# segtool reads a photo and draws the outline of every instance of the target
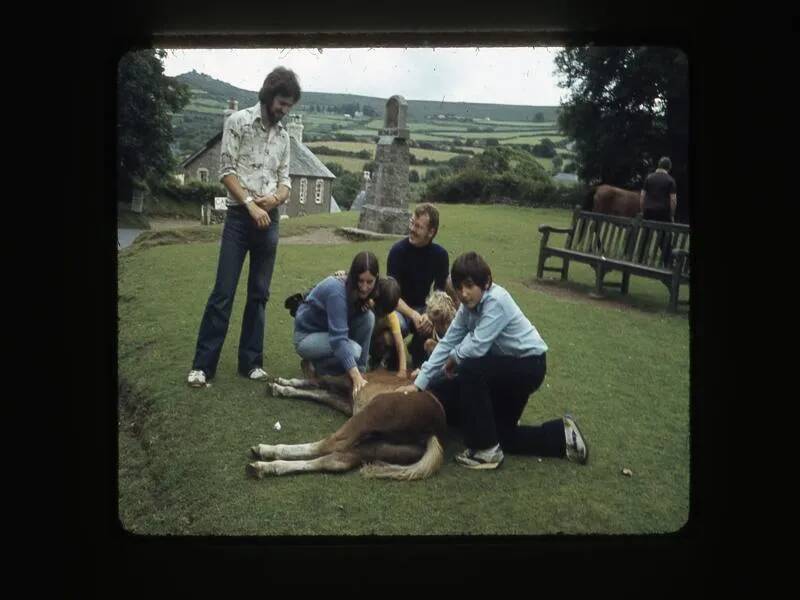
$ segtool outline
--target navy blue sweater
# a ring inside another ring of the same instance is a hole
[[[410,307],[417,308],[423,306],[433,284],[436,289],[444,291],[449,269],[449,257],[447,251],[441,246],[433,242],[421,248],[414,247],[406,238],[395,243],[390,250],[387,261],[387,274],[397,280],[401,289],[401,297]]]

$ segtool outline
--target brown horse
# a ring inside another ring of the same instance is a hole
[[[334,434],[316,442],[291,445],[274,445],[260,444],[250,447],[250,458],[255,460],[247,465],[246,471],[249,476],[260,479],[266,475],[280,475],[303,472],[323,471],[342,472],[363,465],[361,472],[363,476],[409,480],[422,479],[435,473],[441,467],[444,456],[442,442],[446,428],[446,418],[442,405],[430,392],[398,393],[393,390],[409,382],[384,369],[378,369],[366,373],[367,384],[353,400],[349,376],[321,377],[313,379],[277,379],[269,386],[274,396],[311,399],[326,404],[351,416]]]
[[[612,215],[633,218],[640,212],[640,195],[638,192],[626,190],[605,184],[601,184],[596,187],[594,191],[591,190],[583,207],[584,210]]]

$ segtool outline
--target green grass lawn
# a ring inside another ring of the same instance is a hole
[[[569,282],[534,283],[539,241],[538,225],[567,226],[569,211],[498,206],[442,205],[439,241],[452,257],[474,248],[490,262],[495,280],[508,289],[549,345],[547,378],[526,407],[521,421],[531,425],[571,412],[577,417],[590,446],[590,463],[584,467],[563,460],[508,456],[501,470],[475,473],[453,463],[453,455],[464,448],[456,431],[448,439],[443,470],[430,479],[412,483],[363,479],[358,473],[301,475],[252,480],[245,478],[246,450],[254,443],[292,443],[319,440],[344,423],[345,416],[309,401],[270,398],[264,386],[236,376],[236,352],[247,276],[241,278],[217,375],[212,387],[198,390],[186,386],[201,315],[213,282],[219,249],[219,225],[199,229],[195,242],[158,245],[137,243],[119,254],[118,287],[120,407],[119,418],[119,516],[125,529],[141,534],[238,535],[414,535],[596,533],[628,534],[677,531],[687,521],[689,502],[689,328],[685,307],[677,316],[666,312],[667,289],[660,283],[633,277],[628,298],[610,290],[605,300],[591,300],[592,271],[584,265],[571,265]],[[291,347],[292,319],[282,305],[286,296],[309,287],[334,270],[346,268],[356,251],[370,248],[380,259],[384,270],[389,241],[334,245],[280,245],[267,312],[265,367],[274,375],[299,376],[299,360]],[[282,238],[315,228],[356,225],[357,212],[290,219],[281,223]],[[625,466],[634,472],[631,478],[620,474]]]

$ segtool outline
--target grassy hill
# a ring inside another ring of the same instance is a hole
[[[444,102],[407,99],[409,123],[413,139],[419,142],[450,143],[454,140],[525,139],[525,143],[536,137],[558,135],[556,121],[559,106],[524,106],[493,104]],[[371,143],[383,122],[386,99],[359,95],[303,91],[301,101],[294,110],[304,114],[304,137],[308,140],[335,140],[343,135]],[[230,99],[237,99],[240,109],[257,103],[257,92],[240,88],[193,70],[175,78],[191,87],[193,98],[189,105],[173,118],[176,141],[174,149],[179,158],[185,158],[200,148],[211,137],[220,131],[223,113]],[[343,105],[357,104],[368,114],[370,109],[379,117],[347,118],[339,111]],[[545,122],[533,122],[536,113],[542,113]],[[448,151],[444,146],[436,150]]]

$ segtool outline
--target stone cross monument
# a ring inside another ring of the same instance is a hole
[[[404,235],[408,232],[410,213],[408,209],[409,185],[409,130],[407,126],[407,102],[402,96],[394,95],[386,103],[384,126],[380,131],[376,151],[377,172],[372,178],[371,184],[367,187],[365,203],[361,211],[358,228],[378,233]]]

